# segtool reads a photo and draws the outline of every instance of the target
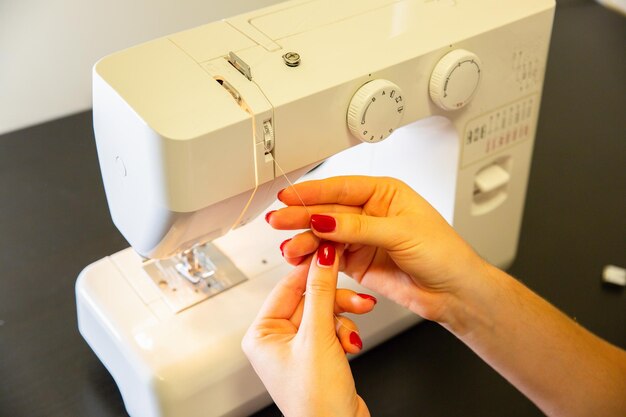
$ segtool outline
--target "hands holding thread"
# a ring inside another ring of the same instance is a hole
[[[376,301],[373,297],[343,289],[336,289],[337,281],[339,252],[333,243],[325,242],[319,246],[316,254],[298,266],[274,288],[242,342],[243,349],[277,405],[286,416],[310,417],[323,416],[370,416],[366,406],[356,392],[354,382],[345,353],[357,353],[362,345],[355,323],[348,318],[336,315],[345,312],[360,314],[371,311]]]
[[[273,228],[290,230],[309,229],[282,243],[280,249],[287,261],[297,267],[273,291],[243,341],[244,350],[278,406],[286,416],[365,416],[369,414],[363,401],[357,394],[345,353],[357,353],[363,346],[354,322],[344,317],[334,318],[332,312],[367,313],[375,306],[375,298],[343,289],[336,290],[337,274],[340,269],[365,286],[390,298],[427,318],[435,320],[445,318],[446,307],[468,268],[482,268],[482,262],[428,203],[402,182],[388,178],[340,177],[326,180],[302,183],[281,191],[279,198],[287,207],[267,214],[266,219]],[[467,263],[450,263],[448,255],[452,249]]]
[[[454,334],[548,415],[577,416],[595,415],[624,416],[626,409],[626,352],[590,333],[509,275],[481,259],[473,250],[429,204],[404,183],[390,178],[339,177],[301,183],[280,192],[278,197],[287,207],[267,214],[266,219],[273,228],[289,230],[306,229],[280,245],[283,257],[296,268],[277,285],[243,340],[243,347],[253,366],[281,411],[288,417],[328,416],[333,417],[369,416],[367,406],[358,395],[345,353],[357,353],[362,347],[355,323],[335,314],[346,312],[361,314],[372,310],[376,301],[366,295],[336,288],[337,272],[341,270],[364,286],[389,298],[427,319],[438,322]]]
[[[287,207],[269,214],[265,219],[276,229],[309,229],[282,243],[281,249],[287,261],[295,266],[316,249],[322,239],[348,244],[339,268],[365,287],[374,290],[427,319],[442,322],[449,322],[448,307],[457,301],[458,293],[476,284],[469,280],[484,268],[484,263],[441,216],[428,203],[406,184],[391,178],[353,177],[336,177],[325,180],[302,183],[284,190],[278,196]]]

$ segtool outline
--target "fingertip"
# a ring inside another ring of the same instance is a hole
[[[352,331],[349,336],[349,340],[352,346],[356,347],[359,351],[363,348],[363,344],[362,340],[357,332],[353,331]]]
[[[317,265],[322,268],[329,268],[333,266],[335,262],[336,258],[336,250],[334,244],[330,242],[323,242],[318,246],[317,257]]]
[[[313,230],[320,233],[330,233],[336,230],[336,222],[335,218],[329,215],[319,214],[312,214],[310,217],[310,225]]]
[[[366,314],[371,312],[375,308],[376,302],[373,300],[368,298],[364,298],[359,294],[354,294],[352,297],[352,309],[351,313],[356,314]]]
[[[349,342],[342,343],[342,347],[345,353],[354,355],[359,353],[361,349],[353,345],[348,341]]]
[[[360,337],[356,323],[344,316],[338,315],[340,316],[335,316],[336,322],[336,334],[345,353],[356,354],[360,352],[363,346],[363,343]]]
[[[290,242],[293,239],[291,238],[285,240],[280,244],[279,248],[283,257],[285,257],[285,247],[289,241]]]
[[[271,219],[272,214],[276,212],[276,210],[271,210],[265,214],[265,221],[269,224],[271,225],[270,221]]]
[[[342,332],[339,336],[340,343],[345,353],[350,354],[358,354],[362,349],[363,344],[361,339],[357,332],[353,331],[348,332]]]
[[[369,294],[361,293],[356,293],[356,295],[362,299],[367,300],[373,302],[373,305],[376,305],[378,301],[377,298]]]

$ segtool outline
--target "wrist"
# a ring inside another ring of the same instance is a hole
[[[510,279],[509,275],[478,257],[474,268],[469,269],[467,275],[463,277],[460,284],[455,291],[451,293],[445,315],[439,323],[458,337],[476,332],[478,328],[492,328],[495,324],[495,314],[492,310],[495,301],[499,299],[506,291],[504,287]]]
[[[362,397],[354,392],[354,396],[343,397],[334,395],[339,391],[330,392],[326,391],[317,393],[320,395],[311,396],[307,401],[294,403],[290,404],[294,407],[286,407],[283,409],[277,401],[277,404],[285,417],[317,417],[321,416],[328,417],[371,417],[369,410]],[[324,396],[320,401],[316,401],[314,397]]]

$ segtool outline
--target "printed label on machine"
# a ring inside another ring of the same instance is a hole
[[[466,127],[463,138],[463,165],[467,166],[481,159],[532,137],[534,127],[533,122],[533,117],[538,100],[537,95],[533,95],[507,105],[496,110],[469,121]]]

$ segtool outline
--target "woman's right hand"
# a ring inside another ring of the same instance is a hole
[[[312,229],[293,238],[282,246],[285,257],[292,263],[297,263],[303,255],[312,252],[321,238],[347,244],[342,258],[344,271],[367,287],[382,294],[428,319],[440,322],[548,415],[586,416],[590,415],[623,416],[626,408],[626,352],[593,335],[512,277],[482,260],[429,204],[403,183],[388,178],[341,177],[297,184],[294,189],[286,189],[278,197],[289,206],[268,215],[271,226],[282,229]]]
[[[460,293],[478,283],[474,280],[486,273],[486,264],[431,205],[404,183],[396,179],[379,177],[347,176],[300,183],[279,192],[279,198],[287,207],[270,213],[265,217],[271,226],[278,229],[310,229],[281,244],[282,253],[290,263],[296,264],[316,250],[321,239],[347,244],[340,269],[364,286],[389,298],[427,319],[446,324],[450,318],[448,313],[451,307],[460,305]]]

